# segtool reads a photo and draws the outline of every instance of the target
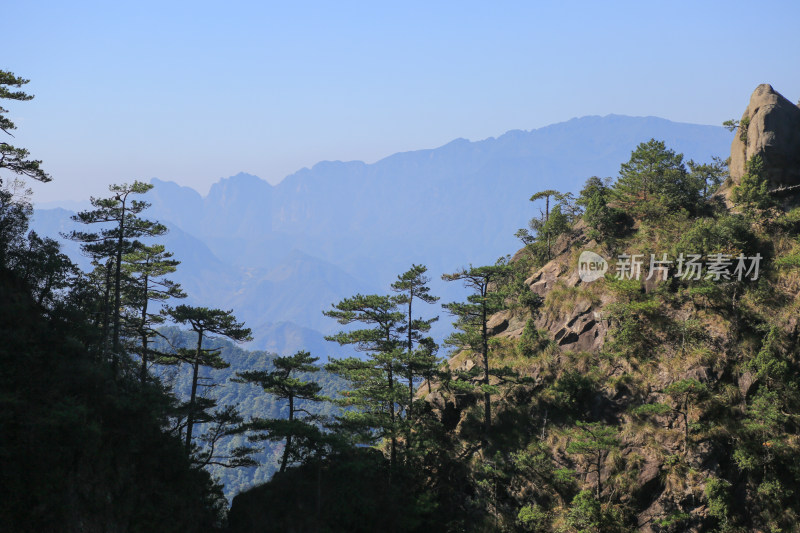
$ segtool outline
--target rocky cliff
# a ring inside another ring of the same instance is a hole
[[[731,146],[730,175],[732,182],[737,182],[745,172],[746,161],[759,154],[764,161],[772,188],[786,187],[800,185],[800,108],[775,91],[770,84],[761,84],[754,91],[739,123],[739,128]]]

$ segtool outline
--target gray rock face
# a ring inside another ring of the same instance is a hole
[[[800,108],[775,91],[769,84],[761,84],[756,88],[742,117],[739,129],[732,143],[731,152],[730,175],[733,183],[737,183],[745,172],[745,162],[755,155],[760,155],[764,160],[772,188],[800,185]]]
[[[535,323],[538,328],[547,330],[559,346],[566,350],[581,351],[589,351],[598,350],[602,347],[608,327],[607,321],[602,320],[601,306],[594,306],[590,300],[578,300],[573,306],[556,315],[542,314],[537,317]],[[563,261],[556,260],[548,263],[525,281],[531,291],[544,298],[548,292],[554,289],[559,282],[568,287],[575,287],[581,284],[576,268],[571,270]]]

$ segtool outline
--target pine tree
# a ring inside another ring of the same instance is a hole
[[[744,212],[749,218],[756,218],[764,211],[777,205],[775,199],[770,195],[764,162],[759,154],[749,159],[746,164],[746,172],[741,178],[739,183],[732,188],[731,201]]]
[[[681,416],[683,421],[684,431],[684,442],[683,447],[684,455],[688,452],[690,441],[690,423],[689,421],[692,410],[700,399],[707,395],[708,391],[706,385],[693,378],[689,379],[682,379],[672,383],[665,388],[663,392],[672,399],[673,403],[672,411]]]
[[[658,216],[671,210],[684,209],[693,212],[699,204],[702,187],[694,177],[689,174],[683,161],[683,156],[666,147],[665,142],[653,140],[639,144],[632,153],[629,161],[621,165],[618,179],[613,188],[614,198],[619,207],[634,216],[643,217]]]
[[[165,317],[159,310],[153,313],[150,302],[164,302],[172,298],[183,298],[187,297],[178,284],[164,277],[175,272],[179,261],[172,259],[172,253],[166,251],[163,245],[142,246],[123,257],[123,267],[129,282],[125,288],[126,304],[132,308],[133,316],[129,317],[129,324],[133,334],[140,340],[140,345],[133,351],[138,351],[141,359],[140,374],[141,383],[146,382],[148,362],[152,361],[151,355],[156,355],[149,346],[149,340],[156,333],[154,327],[165,322]]]
[[[545,210],[540,212],[540,217],[530,219],[529,227],[533,234],[524,229],[520,229],[515,235],[522,240],[525,245],[535,244],[539,255],[548,262],[552,257],[552,245],[555,240],[569,229],[572,222],[577,215],[579,211],[572,193],[561,193],[555,190],[546,190],[534,194],[529,200],[534,202],[543,199],[545,200]],[[551,197],[555,203],[551,209]]]
[[[334,305],[332,310],[322,312],[327,316],[336,319],[341,325],[362,324],[369,328],[344,331],[325,338],[343,345],[353,345],[359,350],[369,353],[367,360],[349,358],[330,362],[325,369],[343,377],[351,383],[353,389],[345,394],[344,404],[359,407],[359,412],[346,414],[355,425],[362,427],[358,430],[365,439],[370,439],[370,428],[378,429],[378,437],[388,438],[390,443],[390,466],[396,465],[397,443],[397,406],[400,394],[396,384],[396,375],[402,355],[401,330],[405,316],[397,310],[397,302],[392,296],[366,295],[359,294],[351,298],[347,298]]]
[[[234,447],[225,455],[218,453],[218,445],[223,438],[241,433],[243,418],[235,405],[229,405],[215,411],[203,420],[207,423],[208,429],[196,439],[202,444],[201,448],[192,458],[192,463],[197,468],[204,468],[210,465],[219,466],[225,468],[233,468],[258,466],[258,462],[253,458],[253,454],[261,450],[253,446],[247,445]],[[203,399],[210,404],[216,405],[214,400]]]
[[[259,432],[250,440],[275,440],[284,439],[285,443],[279,471],[284,472],[291,458],[300,459],[299,449],[314,447],[308,441],[318,434],[315,416],[303,407],[298,406],[300,400],[318,402],[326,400],[319,393],[322,388],[319,384],[301,379],[297,374],[318,372],[320,368],[315,363],[319,360],[306,351],[300,351],[289,357],[278,357],[274,359],[275,370],[269,371],[250,371],[237,373],[237,377],[233,381],[240,383],[254,383],[262,387],[266,393],[274,396],[280,400],[286,400],[288,404],[288,419],[267,419],[255,418],[243,426],[243,430]],[[302,442],[292,442],[295,438]],[[306,417],[299,417],[301,413]]]
[[[111,323],[113,329],[112,342],[112,368],[116,371],[121,350],[120,337],[121,331],[122,283],[123,279],[122,264],[123,255],[131,253],[142,245],[134,239],[163,235],[168,229],[162,224],[142,219],[137,216],[151,204],[128,197],[133,194],[143,194],[152,189],[152,185],[136,181],[132,184],[112,185],[108,188],[114,196],[107,198],[90,198],[93,210],[83,211],[72,217],[75,221],[89,225],[98,224],[106,225],[96,232],[73,231],[62,236],[66,238],[83,243],[82,248],[84,253],[96,260],[104,258],[113,259],[114,272],[110,279],[113,283],[113,316]]]
[[[33,212],[30,202],[19,201],[11,187],[0,186],[0,267],[8,268],[12,266],[15,256],[25,247],[25,234],[28,229],[29,219]]]
[[[473,292],[467,298],[467,302],[453,302],[442,305],[456,320],[453,324],[458,330],[444,342],[459,349],[467,349],[480,354],[483,368],[482,387],[484,398],[484,444],[486,443],[491,425],[491,395],[494,389],[490,384],[488,318],[503,308],[503,298],[501,293],[490,290],[491,286],[505,279],[510,274],[510,267],[501,260],[495,266],[472,267],[441,276],[446,281],[461,281]]]
[[[555,190],[547,190],[538,192],[531,196],[530,201],[534,202],[545,198],[545,210],[541,214],[540,219],[532,219],[529,224],[530,228],[534,231],[536,235],[544,240],[547,260],[549,261],[551,257],[551,241],[552,237],[549,225],[550,217],[550,198],[560,196],[559,192]],[[521,235],[524,241],[525,235]]]
[[[10,263],[10,269],[14,270],[28,286],[38,306],[43,307],[54,302],[58,296],[71,286],[80,275],[80,271],[61,250],[60,245],[57,241],[47,237],[42,238],[32,230],[27,237],[26,245],[13,252]]]
[[[203,341],[210,338],[223,337],[238,342],[250,340],[251,329],[244,327],[244,323],[237,322],[231,311],[179,305],[174,308],[169,308],[166,312],[173,321],[179,324],[188,324],[197,335],[196,346],[194,350],[188,349],[179,349],[175,358],[190,365],[193,371],[190,398],[187,406],[186,421],[185,448],[188,455],[192,449],[193,426],[205,409],[214,405],[199,406],[204,408],[198,410],[198,403],[197,392],[199,380],[199,370],[201,366],[216,368],[226,368],[230,365],[220,357],[220,350],[208,349],[203,348]]]
[[[52,179],[40,167],[41,161],[29,159],[29,151],[23,148],[18,148],[4,142],[0,142],[0,169],[4,169],[16,175],[28,177],[41,182],[48,182]],[[29,101],[34,97],[22,91],[16,90],[30,81],[16,76],[11,72],[0,70],[0,100],[5,99],[20,101]],[[0,130],[12,137],[11,131],[16,130],[16,125],[4,115],[9,111],[0,106]],[[0,185],[4,184],[0,175]]]
[[[584,209],[582,217],[589,228],[588,236],[592,239],[599,241],[611,239],[619,234],[624,227],[625,215],[623,211],[608,204],[612,199],[611,178],[601,179],[595,176],[588,178],[576,203]]]
[[[701,189],[701,198],[706,201],[714,194],[722,183],[726,180],[729,175],[727,162],[718,157],[713,157],[711,163],[707,163],[701,164],[691,160],[687,164],[690,170],[691,175],[697,182]]]
[[[405,336],[406,348],[405,359],[401,362],[402,370],[407,380],[408,394],[406,409],[406,418],[410,421],[413,417],[413,402],[416,379],[430,379],[437,363],[435,356],[436,346],[432,339],[428,338],[423,339],[423,334],[429,332],[432,324],[438,320],[438,316],[430,319],[414,318],[413,313],[413,306],[415,299],[428,304],[436,303],[440,298],[431,295],[428,285],[430,278],[426,276],[427,268],[422,265],[413,265],[409,270],[398,276],[398,280],[391,285],[392,290],[399,294],[394,298],[398,305],[406,307],[405,324],[399,328],[399,333]]]
[[[604,463],[607,456],[612,450],[619,448],[620,444],[617,429],[605,425],[599,422],[586,423],[578,421],[573,440],[571,440],[566,449],[567,453],[582,456],[587,460],[589,466],[584,473],[588,475],[592,473],[596,474],[595,493],[596,499],[600,502],[602,491],[602,475]]]
[[[20,178],[25,177],[42,182],[48,182],[52,180],[40,167],[41,161],[29,159],[29,150],[15,147],[5,142],[0,142],[0,195],[0,267],[9,267],[14,251],[24,246],[25,234],[28,228],[28,220],[33,213],[29,198],[31,191]],[[30,81],[19,77],[8,71],[0,70],[0,100],[29,101],[34,97],[18,89]],[[12,138],[12,132],[17,126],[6,116],[7,110],[0,106],[0,130]],[[6,173],[10,173],[13,177],[9,182],[4,181]]]

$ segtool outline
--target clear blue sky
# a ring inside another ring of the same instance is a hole
[[[55,182],[37,189],[36,200],[78,199],[103,192],[108,183],[158,177],[191,186],[204,193],[215,180],[244,170],[275,183],[293,171],[325,159],[374,161],[394,152],[435,147],[461,136],[475,141],[514,129],[532,129],[584,115],[654,115],[677,121],[712,124],[740,116],[754,87],[766,81],[795,103],[800,97],[800,2],[479,2],[150,2],[43,2],[31,0],[4,4],[0,67],[32,80],[27,89],[37,96],[32,102],[6,104],[19,128],[14,141],[44,161]]]

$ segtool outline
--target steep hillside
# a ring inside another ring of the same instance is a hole
[[[416,402],[394,396],[393,373],[407,363],[403,356],[390,366],[394,352],[377,350],[377,363],[353,377],[354,394],[369,396],[365,422],[384,438],[377,446],[383,457],[333,451],[234,498],[230,516],[231,531],[373,531],[377,530],[494,532],[501,531],[576,532],[796,531],[800,515],[800,469],[796,458],[800,452],[800,328],[797,316],[800,287],[800,208],[789,209],[769,178],[782,172],[776,159],[756,151],[747,162],[746,171],[725,186],[729,206],[715,192],[726,170],[720,165],[691,165],[663,143],[652,139],[637,145],[613,182],[590,178],[577,198],[550,191],[541,196],[551,200],[525,246],[508,262],[470,269],[448,279],[466,281],[473,293],[467,301],[446,307],[457,317],[457,333],[447,341],[457,348],[441,368],[416,390]],[[342,501],[335,473],[358,469],[372,496]],[[383,514],[359,513],[377,507]]]
[[[781,199],[762,190],[762,203],[741,200],[731,210],[713,202],[701,213],[668,212],[632,219],[629,229],[599,238],[597,230],[581,220],[556,242],[552,261],[531,266],[531,249],[520,250],[513,258],[518,279],[524,279],[522,293],[512,291],[507,308],[489,319],[491,380],[495,421],[489,446],[471,456],[472,479],[479,487],[489,463],[495,479],[503,480],[486,504],[500,530],[551,531],[790,531],[798,526],[800,475],[796,458],[800,450],[800,361],[798,320],[800,211],[775,208]],[[435,408],[440,421],[459,437],[461,451],[468,454],[480,431],[475,421],[480,403],[475,395],[443,383],[420,395]],[[449,360],[448,367],[463,383],[479,382],[480,355],[464,350]],[[581,252],[592,251],[608,261],[608,272],[593,282],[581,279]],[[787,160],[756,150],[749,157],[762,156],[769,162],[760,179],[792,173],[779,167]],[[679,255],[700,254],[703,265],[700,280],[685,274],[688,263],[678,263]],[[632,280],[624,254],[642,256],[641,278]],[[513,304],[526,290],[541,297],[541,306],[526,307]],[[768,126],[761,136],[774,138],[773,144],[761,143],[763,152],[787,140]],[[651,256],[673,261],[648,279]],[[729,277],[715,275],[715,254],[721,254]],[[746,198],[736,182],[726,186]],[[759,253],[759,272],[749,271]],[[772,124],[784,122],[773,115]]]

